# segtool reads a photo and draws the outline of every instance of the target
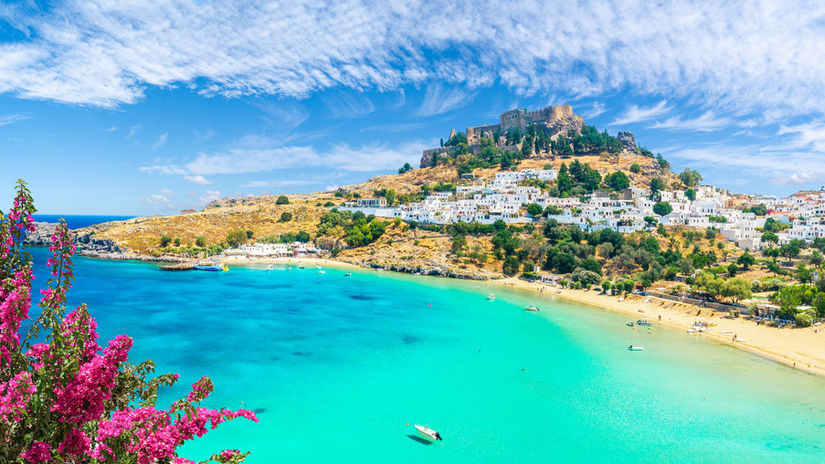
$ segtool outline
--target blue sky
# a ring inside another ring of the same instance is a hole
[[[608,131],[631,130],[639,142],[670,160],[674,170],[699,169],[706,182],[740,192],[784,194],[825,184],[825,62],[818,51],[825,49],[825,4],[800,2],[667,2],[653,6],[640,2],[486,2],[375,2],[361,1],[269,3],[191,0],[119,1],[81,0],[60,2],[0,2],[0,185],[9,193],[17,177],[29,181],[41,212],[56,214],[168,214],[224,196],[315,191],[362,181],[372,175],[395,172],[405,161],[416,166],[422,149],[434,146],[451,129],[493,122],[503,110],[568,103],[591,124]]]

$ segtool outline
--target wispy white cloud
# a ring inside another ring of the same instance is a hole
[[[140,167],[141,172],[159,174],[193,176],[259,173],[298,168],[324,168],[354,172],[377,172],[397,169],[406,162],[415,162],[420,156],[421,151],[430,145],[426,143],[406,143],[394,148],[384,144],[371,144],[355,147],[345,144],[334,145],[325,151],[319,151],[311,146],[271,146],[266,139],[258,139],[255,146],[243,146],[216,153],[201,153],[189,161],[180,164],[172,163],[161,163]]]
[[[825,159],[825,123],[817,121],[808,123],[788,126],[782,125],[777,132],[777,136],[789,135],[788,147],[799,149],[805,148],[821,152]]]
[[[129,132],[126,139],[130,139],[139,131],[142,126],[139,124],[130,127]]]
[[[186,181],[202,185],[208,185],[212,184],[212,182],[203,176],[201,175],[187,175],[182,178]]]
[[[168,133],[162,133],[158,138],[152,146],[150,150],[155,151],[166,143],[168,137]]]
[[[825,185],[825,171],[819,171],[817,172],[802,172],[794,173],[789,176],[781,176],[774,179],[774,184],[787,185],[817,184]]]
[[[118,128],[117,126],[113,126],[107,129],[106,128],[106,132],[115,132],[119,129]]]
[[[609,124],[612,126],[619,126],[652,120],[669,112],[672,108],[667,106],[667,100],[663,100],[658,103],[650,107],[643,107],[633,104],[627,107],[624,113],[615,119]]]
[[[261,110],[264,114],[265,119],[272,124],[284,129],[289,130],[296,128],[305,122],[311,115],[304,105],[297,103],[275,102],[259,102],[254,105]]]
[[[294,187],[312,185],[317,183],[315,181],[303,180],[271,180],[267,181],[259,180],[253,180],[241,186],[248,188],[273,187]]]
[[[595,102],[587,109],[585,109],[582,115],[585,120],[595,118],[600,115],[607,111],[606,105],[600,102]]]
[[[140,199],[141,203],[146,205],[159,207],[164,210],[169,210],[174,209],[174,204],[170,198],[173,194],[170,190],[164,189],[158,193],[154,193],[144,198]]]
[[[825,184],[822,163],[825,153],[807,150],[803,151],[794,149],[793,145],[779,139],[771,143],[737,145],[726,142],[719,142],[680,147],[670,147],[661,150],[668,159],[700,165],[711,168],[716,172],[733,172],[750,174],[751,179],[757,176],[779,185],[806,184]]]
[[[707,111],[695,118],[682,119],[682,116],[674,116],[653,124],[648,128],[657,129],[668,129],[692,131],[705,132],[709,132],[725,128],[734,125],[734,120],[730,118],[717,116],[711,111]]]
[[[422,103],[417,111],[418,116],[431,116],[441,114],[463,107],[471,103],[475,97],[475,92],[469,92],[457,87],[446,89],[441,84],[433,84],[428,86]]]
[[[212,201],[217,200],[221,198],[220,191],[216,190],[207,190],[204,195],[200,196],[199,200],[202,204],[206,204]]]
[[[29,119],[29,117],[25,115],[19,114],[10,114],[8,115],[0,115],[0,126],[3,126],[23,121]]]
[[[323,95],[322,98],[329,111],[330,115],[336,118],[347,119],[361,117],[373,112],[375,108],[373,104],[369,98],[363,95],[351,92],[336,92]]]
[[[423,85],[438,82],[483,88],[497,81],[521,94],[548,93],[564,98],[593,96],[603,92],[624,91],[673,99],[688,97],[694,101],[731,110],[756,112],[768,109],[791,114],[822,113],[821,85],[825,64],[819,53],[825,46],[822,28],[825,6],[822,2],[692,1],[666,2],[624,1],[619,9],[599,0],[574,2],[513,0],[503,15],[500,2],[489,0],[457,0],[446,10],[440,2],[329,2],[302,0],[277,5],[266,2],[163,0],[149,2],[64,1],[45,11],[28,12],[9,7],[3,17],[28,37],[0,44],[0,90],[27,98],[106,106],[137,102],[149,87],[188,86],[205,94],[303,96],[322,89],[339,88],[393,90],[404,84]],[[565,22],[547,11],[563,12]]]

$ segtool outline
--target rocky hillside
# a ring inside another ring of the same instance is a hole
[[[150,256],[166,255],[170,250],[160,246],[160,238],[167,235],[172,241],[179,240],[182,247],[192,247],[200,236],[207,246],[223,243],[231,230],[251,231],[253,238],[305,231],[314,239],[317,234],[319,220],[322,214],[353,196],[372,197],[377,189],[394,189],[398,195],[419,193],[422,186],[441,183],[464,184],[489,180],[499,171],[498,167],[475,170],[476,180],[462,180],[453,166],[440,165],[435,167],[411,170],[402,174],[377,176],[357,185],[345,186],[338,192],[318,192],[309,194],[287,195],[289,204],[279,204],[277,196],[263,196],[221,199],[208,204],[203,210],[171,216],[140,217],[124,221],[105,223],[78,231],[79,237],[87,243],[81,250],[92,254],[108,252],[115,253],[133,252]],[[661,169],[656,159],[630,152],[607,156],[579,156],[572,158],[538,159],[524,159],[516,169],[543,168],[549,164],[557,168],[563,163],[571,163],[574,159],[588,164],[603,175],[620,169],[628,175],[633,186],[646,187],[652,178],[664,178],[668,184],[679,183],[678,177]],[[387,251],[378,247],[371,256],[377,259]],[[348,249],[344,256],[353,258],[360,252]],[[630,167],[635,164],[641,168],[637,172],[631,172]],[[289,213],[292,217],[287,221],[282,220],[284,213]],[[437,240],[430,244],[437,249]]]

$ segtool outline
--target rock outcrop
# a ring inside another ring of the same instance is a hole
[[[619,131],[616,137],[623,145],[627,150],[634,153],[638,150],[634,135],[628,131]]]
[[[439,156],[443,154],[447,156],[453,151],[454,151],[456,147],[451,146],[447,147],[443,147],[432,149],[428,149],[423,151],[422,157],[420,161],[420,168],[432,167],[437,165]]]
[[[86,229],[73,230],[73,236],[77,254],[86,256],[112,258],[119,259],[129,259],[135,255],[129,253],[112,240],[95,238],[95,234],[94,230]],[[27,234],[25,241],[28,246],[45,247],[51,245],[51,237],[55,231],[57,223],[35,222],[35,231]]]

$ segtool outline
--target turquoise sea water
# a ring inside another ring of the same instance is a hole
[[[71,304],[88,303],[105,339],[124,332],[135,338],[132,360],[155,359],[161,372],[180,372],[181,382],[163,396],[166,402],[183,395],[200,375],[210,375],[217,387],[208,405],[258,410],[259,424],[237,419],[183,448],[188,457],[201,460],[217,449],[234,448],[253,451],[249,463],[380,462],[473,463],[611,462],[804,463],[825,461],[825,381],[713,342],[656,327],[652,332],[628,330],[621,315],[524,294],[488,288],[479,283],[353,270],[352,277],[344,277],[345,270],[328,268],[323,276],[314,269],[259,269],[235,267],[228,272],[161,272],[154,264],[77,259],[77,283],[69,298]],[[414,437],[413,423],[427,424],[442,434],[445,441],[426,445]],[[43,250],[36,250],[38,282],[45,281]],[[522,310],[531,301],[543,310],[537,314]],[[627,352],[629,344],[647,346],[644,352]],[[499,297],[491,303],[485,298],[492,290]]]
[[[126,220],[135,216],[121,216],[99,215],[58,215],[36,214],[32,217],[35,221],[46,222],[57,222],[61,219],[64,219],[70,229],[77,229],[104,222]]]

